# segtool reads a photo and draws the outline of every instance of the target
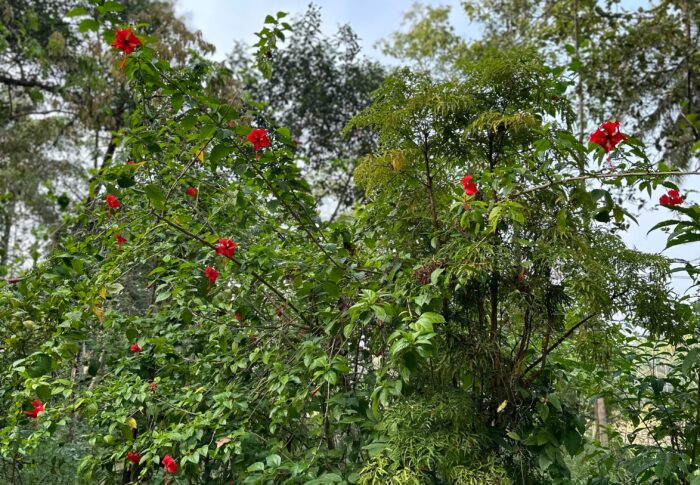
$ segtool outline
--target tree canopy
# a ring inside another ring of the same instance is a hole
[[[13,4],[16,22],[2,27],[5,85],[0,166],[10,175],[0,183],[5,231],[3,268],[14,276],[0,282],[0,404],[0,475],[6,483],[86,483],[319,484],[700,483],[698,431],[700,361],[696,258],[679,261],[629,248],[622,237],[635,218],[623,194],[634,193],[669,216],[653,229],[669,231],[668,245],[697,249],[700,238],[700,209],[676,181],[699,173],[674,158],[660,164],[645,146],[642,126],[600,115],[590,131],[584,125],[604,105],[580,105],[590,99],[589,77],[537,45],[540,28],[521,1],[502,11],[507,29],[492,18],[483,41],[470,46],[447,25],[447,8],[413,9],[407,29],[386,41],[386,50],[410,62],[390,70],[360,56],[356,35],[344,26],[333,39],[320,34],[317,8],[290,22],[283,11],[267,15],[252,56],[240,51],[222,64],[205,57],[211,47],[173,15],[171,3],[88,1]],[[682,270],[694,284],[684,296],[673,290],[671,276]],[[675,100],[674,111],[692,123],[692,105]],[[494,9],[490,1],[464,5],[472,15]],[[65,40],[64,61],[51,62],[58,36]],[[32,250],[33,263],[8,258]],[[332,216],[323,208],[327,197],[335,198]],[[36,236],[16,239],[22,230],[34,230]]]

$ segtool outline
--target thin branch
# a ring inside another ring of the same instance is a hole
[[[304,322],[307,326],[297,326],[311,332],[313,328],[309,323],[304,314],[292,303],[276,288],[258,273],[251,271],[250,273],[254,278],[273,292],[283,303],[291,308]],[[215,250],[216,246],[172,221],[153,211],[152,212],[153,215],[160,220],[186,235],[190,238],[199,242],[203,245]],[[233,258],[229,258],[224,256],[240,267],[241,263]]]
[[[342,192],[338,199],[338,202],[336,206],[334,211],[328,221],[329,224],[333,222],[338,215],[341,207],[345,198],[347,194],[348,189],[352,180],[353,175],[352,171],[348,171],[347,178],[343,187]]]
[[[204,152],[204,151],[212,141],[215,138],[212,135],[205,144],[192,158],[181,172],[176,178],[169,189],[165,197],[164,210],[175,187],[182,178],[189,170],[194,164],[198,158],[199,154]]]
[[[58,92],[61,88],[59,86],[51,85],[46,84],[39,81],[34,80],[18,79],[8,77],[4,75],[0,75],[0,83],[11,86],[27,87],[32,88],[37,88],[54,93]]]
[[[646,178],[661,177],[674,175],[675,176],[700,175],[700,171],[667,171],[665,172],[629,172],[611,173],[591,174],[567,178],[531,187],[527,189],[511,194],[508,198],[511,199],[519,197],[526,194],[542,190],[557,185],[565,185],[572,182],[581,181],[592,179],[604,179],[620,177],[620,178],[633,177],[641,177]]]
[[[541,362],[555,349],[572,335],[577,329],[596,316],[601,312],[595,312],[589,314],[573,326],[561,337],[553,344],[545,350],[541,356],[536,360],[529,365],[525,370],[522,375],[523,376],[533,369]]]
[[[322,246],[320,242],[308,228],[307,224],[305,224],[300,215],[291,207],[287,203],[280,195],[280,194],[271,183],[257,167],[253,166],[253,169],[280,203],[285,207],[290,215],[296,220],[303,231],[307,233],[311,241],[334,265],[340,269],[346,269],[346,266],[336,261],[330,253]]]

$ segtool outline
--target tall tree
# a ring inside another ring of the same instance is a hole
[[[636,10],[628,10],[620,0],[567,0],[563,1],[509,0],[476,0],[463,2],[467,13],[485,26],[483,43],[498,45],[513,42],[535,45],[562,61],[562,53],[566,52],[566,63],[578,80],[573,92],[578,102],[578,123],[580,136],[601,120],[621,118],[629,122],[629,129],[655,146],[660,159],[671,165],[686,168],[698,163],[697,153],[692,146],[700,141],[700,131],[697,126],[700,94],[697,66],[700,62],[700,7],[697,2],[682,0],[658,0]]]
[[[112,7],[97,4],[84,8],[81,2],[69,0],[43,0],[35,2],[20,0],[0,3],[4,21],[0,28],[0,147],[0,234],[0,273],[13,272],[22,267],[29,254],[28,247],[45,248],[48,234],[53,234],[61,220],[60,213],[87,194],[89,170],[98,170],[111,160],[117,149],[118,140],[113,133],[128,125],[129,114],[134,108],[133,96],[121,71],[111,65],[115,54],[104,48],[104,40],[96,35],[86,38],[80,33],[94,28],[94,21],[80,16],[95,8],[102,15],[112,15],[124,21],[144,24],[140,35],[156,35],[162,40],[156,47],[161,56],[181,64],[190,61],[198,55],[213,52],[213,47],[202,40],[201,34],[192,32],[175,16],[171,2],[139,0]],[[44,250],[34,250],[35,260]]]
[[[312,4],[305,13],[291,22],[292,32],[286,43],[272,55],[272,72],[269,78],[262,77],[252,68],[252,59],[239,56],[243,49],[237,48],[230,58],[230,63],[242,78],[244,86],[254,98],[268,106],[259,114],[266,121],[289,127],[297,144],[297,153],[303,160],[303,170],[311,183],[317,198],[325,203],[324,213],[332,220],[355,201],[357,195],[352,180],[352,173],[358,159],[374,148],[374,137],[365,130],[351,130],[341,137],[341,131],[351,118],[370,103],[370,95],[379,85],[384,76],[384,69],[377,63],[369,60],[361,54],[358,37],[347,24],[340,27],[334,36],[325,36],[321,30],[321,9]]]

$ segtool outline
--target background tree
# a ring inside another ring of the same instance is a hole
[[[462,3],[468,15],[485,26],[484,44],[502,45],[512,42],[522,42],[538,46],[560,60],[564,48],[567,53],[569,67],[578,80],[575,89],[579,107],[579,130],[583,133],[600,119],[617,118],[631,121],[633,132],[652,144],[665,163],[684,168],[693,167],[697,160],[696,151],[693,147],[700,139],[695,123],[697,118],[699,89],[696,67],[700,61],[697,46],[700,33],[700,8],[696,2],[682,0],[652,2],[635,10],[627,9],[625,3],[617,0],[595,1],[578,0],[556,1],[503,1],[479,0]]]
[[[129,92],[122,73],[113,65],[114,53],[105,48],[102,37],[80,34],[96,28],[93,20],[78,17],[92,9],[102,15],[113,15],[125,21],[147,25],[140,35],[156,35],[162,40],[156,47],[160,55],[181,64],[213,51],[213,47],[202,40],[201,34],[189,32],[182,21],[175,17],[171,2],[134,1],[126,3],[126,10],[122,5],[110,4],[83,8],[80,2],[64,0],[34,2],[6,2],[1,5],[4,19],[0,33],[0,84],[3,88],[0,98],[3,146],[0,155],[0,168],[2,172],[0,214],[3,229],[0,233],[0,271],[13,273],[22,267],[29,254],[28,247],[34,245],[33,258],[39,257],[62,221],[60,213],[87,194],[90,170],[98,170],[111,161],[119,142],[113,133],[124,127],[133,108],[133,93]]]
[[[283,46],[272,54],[273,69],[269,78],[262,77],[253,67],[252,59],[240,55],[245,49],[237,46],[228,61],[241,79],[243,87],[256,101],[265,103],[265,108],[258,113],[259,121],[288,127],[294,134],[298,156],[302,158],[303,172],[311,184],[318,200],[323,202],[325,215],[332,220],[354,203],[357,194],[352,182],[352,173],[358,159],[371,151],[374,146],[374,138],[365,130],[352,130],[341,136],[342,129],[353,116],[371,103],[370,93],[378,88],[384,75],[384,68],[360,54],[359,40],[349,25],[340,26],[335,36],[326,36],[321,31],[321,9],[312,4],[304,14],[291,21],[291,33]]]

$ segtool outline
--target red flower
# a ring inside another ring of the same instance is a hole
[[[176,473],[178,470],[178,466],[174,459],[173,459],[171,455],[167,455],[163,458],[162,463],[165,467],[167,473]]]
[[[236,313],[235,315],[235,319],[238,321],[242,321],[242,317],[240,313]]]
[[[133,32],[129,27],[125,29],[115,31],[115,40],[113,44],[111,44],[115,49],[123,50],[126,55],[131,54],[138,46],[143,45],[141,41]]]
[[[224,238],[219,240],[215,250],[217,254],[220,254],[228,258],[233,258],[237,244],[229,239],[228,238]]]
[[[191,186],[186,189],[186,194],[189,196],[194,198],[197,197],[198,193],[198,189],[194,187]]]
[[[620,121],[609,121],[602,123],[598,129],[590,135],[590,142],[596,143],[604,149],[606,153],[608,153],[613,150],[616,145],[628,138],[619,131]]]
[[[152,382],[148,387],[148,391],[152,392],[157,388],[157,384],[156,382]]]
[[[204,271],[205,274],[207,278],[213,285],[217,279],[220,273],[210,266],[207,266]]]
[[[246,138],[246,139],[252,143],[256,152],[263,148],[270,146],[270,142],[271,143],[266,130],[261,128],[253,129]]]
[[[109,209],[114,209],[119,208],[120,204],[120,203],[119,199],[115,196],[109,193],[106,197],[105,202],[107,205]]]
[[[27,417],[31,418],[36,419],[39,413],[44,411],[44,407],[40,400],[34,400],[31,404],[33,408],[33,410],[29,411],[24,411],[24,413]]]
[[[461,183],[467,196],[472,196],[476,194],[478,190],[476,184],[472,182],[471,183],[472,178],[473,177],[468,175],[463,177]]]
[[[673,206],[682,204],[684,202],[684,198],[680,196],[679,190],[674,189],[670,189],[667,193],[661,196],[659,200],[660,204],[664,206]]]
[[[135,165],[135,162],[133,160],[129,160],[128,162],[127,160],[127,165]]]
[[[142,351],[143,350],[136,342],[130,346],[130,351],[134,353],[138,353]]]
[[[126,243],[127,241],[128,240],[120,235],[122,234],[115,234],[115,239],[117,243],[118,244],[120,245]]]
[[[127,454],[127,459],[132,462],[137,464],[139,463],[141,458],[139,454],[135,452],[129,451]]]

